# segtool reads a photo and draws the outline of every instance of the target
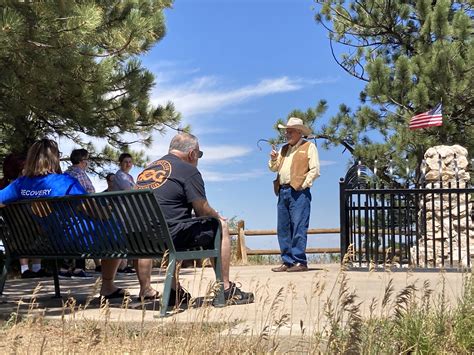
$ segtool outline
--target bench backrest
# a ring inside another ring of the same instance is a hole
[[[167,250],[175,251],[164,216],[156,199],[151,190],[133,190],[127,191],[70,196],[46,199],[24,200],[9,204],[0,210],[4,225],[0,232],[7,252],[13,257],[42,257],[55,256],[67,258],[81,257],[100,258],[127,258],[163,255]]]

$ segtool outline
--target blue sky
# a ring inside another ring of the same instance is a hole
[[[245,220],[247,229],[276,228],[276,199],[272,190],[273,173],[268,170],[267,165],[270,147],[264,144],[261,152],[255,143],[260,139],[273,137],[276,133],[272,128],[277,118],[285,118],[291,110],[313,108],[320,99],[328,100],[329,110],[317,125],[324,123],[337,111],[339,104],[345,103],[354,109],[358,104],[358,96],[362,84],[345,73],[332,59],[326,31],[314,21],[313,1],[308,0],[177,0],[173,9],[166,11],[167,35],[148,54],[142,57],[143,64],[156,75],[156,84],[152,94],[152,102],[157,105],[171,100],[182,114],[184,124],[191,124],[192,132],[198,136],[204,157],[198,164],[205,182],[209,203],[223,215]],[[344,175],[350,155],[341,148],[326,150],[318,148],[322,164],[321,175],[312,188],[313,199],[310,227],[339,227],[339,211],[338,180]],[[165,154],[174,131],[164,135],[156,134],[153,145],[146,151],[152,160]],[[135,176],[140,169],[133,169]]]

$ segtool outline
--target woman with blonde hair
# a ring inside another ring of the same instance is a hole
[[[44,138],[34,143],[29,149],[25,163],[23,175],[14,181],[4,189],[0,191],[0,203],[5,204],[19,200],[28,199],[58,197],[68,195],[79,195],[86,194],[86,192],[77,179],[61,172],[60,165],[60,155],[57,143],[51,139]],[[113,284],[119,261],[110,259],[102,261],[102,280],[101,295],[107,298],[123,298],[125,291]]]

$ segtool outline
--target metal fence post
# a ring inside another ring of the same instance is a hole
[[[339,184],[340,190],[339,188],[340,194],[340,243],[341,263],[342,263],[347,252],[349,237],[347,231],[347,223],[348,221],[347,216],[348,210],[347,212],[346,199],[346,194],[345,192],[346,186],[344,178],[340,178]]]

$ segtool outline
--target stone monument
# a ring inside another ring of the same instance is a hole
[[[449,192],[449,185],[451,189],[458,188],[464,189],[470,186],[470,175],[468,171],[468,151],[459,145],[447,146],[442,145],[429,148],[424,155],[424,165],[421,170],[425,173],[426,189],[442,189],[442,192],[424,194],[425,200],[420,197],[420,208],[418,216],[421,229],[418,237],[419,261],[419,266],[436,266],[449,265],[452,257],[453,265],[458,266],[467,266],[469,257],[471,260],[471,267],[474,255],[474,223],[471,218],[473,203],[473,195],[464,193],[458,194]],[[416,254],[414,245],[411,254],[414,260]],[[427,256],[427,264],[425,260],[425,252]],[[468,256],[468,242],[470,247]]]

